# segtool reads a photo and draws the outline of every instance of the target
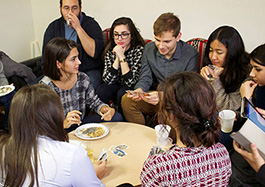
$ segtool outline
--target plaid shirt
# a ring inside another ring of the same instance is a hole
[[[177,147],[176,145],[172,147],[167,151],[161,154],[157,154],[149,157],[145,162],[141,173],[140,178],[142,186],[164,186],[182,186],[180,187],[189,186],[228,186],[229,178],[231,174],[231,164],[229,154],[226,149],[222,144],[218,143],[208,148],[202,146],[189,148],[185,147]]]
[[[116,58],[116,56],[113,52],[109,50],[105,56],[105,62],[103,74],[103,81],[109,85],[114,83],[117,82],[121,84],[122,86],[126,86],[132,89],[137,82],[139,78],[141,63],[140,61],[143,53],[144,47],[142,46],[138,46],[136,47],[131,49],[131,48],[127,51],[125,53],[125,57],[127,62],[130,69],[130,71],[124,75],[121,74],[121,70],[120,66],[118,70],[114,69],[112,65],[114,62]]]
[[[82,112],[82,118],[83,120],[86,113],[86,107],[98,113],[99,115],[99,111],[102,106],[105,105],[98,97],[95,93],[94,89],[91,84],[89,77],[84,73],[83,72],[79,72],[76,84],[70,89],[68,90],[64,90],[59,88],[53,83],[49,77],[45,76],[41,79],[40,83],[48,85],[50,87],[60,96],[64,111],[65,118],[67,114],[67,113],[73,110],[77,110],[81,112]]]

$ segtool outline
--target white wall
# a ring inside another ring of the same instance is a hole
[[[30,58],[31,54],[31,44],[35,39],[34,25],[33,24],[32,13],[31,0],[0,0],[0,8],[1,6],[0,15],[0,51],[4,51],[8,55],[14,60],[19,61],[24,60]]]
[[[153,32],[152,27],[153,23],[160,14],[166,12],[172,12],[180,17],[182,24],[182,39],[187,40],[194,37],[200,37],[207,38],[212,31],[221,25],[231,25],[238,29],[245,43],[246,49],[249,52],[259,45],[265,42],[265,25],[264,23],[265,13],[264,9],[265,5],[265,0],[211,0],[130,0],[126,1],[122,0],[82,0],[83,7],[83,11],[96,19],[103,29],[109,27],[115,19],[121,16],[131,17],[137,26],[141,31],[142,36],[145,38],[153,39]],[[46,28],[50,22],[60,16],[59,7],[59,0],[23,0],[23,4],[21,0],[0,0],[1,9],[0,14],[6,18],[0,20],[0,50],[4,50],[11,56],[19,60],[23,59],[26,57],[30,58],[30,43],[36,40],[42,46],[43,35]],[[32,16],[29,10],[30,5],[32,8]],[[19,30],[15,29],[17,24],[20,26]],[[9,15],[15,14],[16,19]],[[2,25],[7,25],[4,30]]]

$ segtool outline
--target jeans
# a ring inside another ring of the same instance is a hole
[[[102,75],[103,73],[101,69],[94,69],[90,70],[86,72],[83,73],[85,73],[89,76],[91,83],[94,89],[96,90],[99,85],[102,84]]]
[[[4,96],[0,97],[0,105],[4,105],[5,114],[4,117],[4,126],[7,130],[8,128],[8,118],[9,112],[11,101],[14,95],[15,95],[15,91],[12,91],[12,92]]]
[[[145,115],[153,115],[157,112],[159,108],[159,104],[155,105],[150,104],[145,102],[146,101],[140,101],[136,102],[132,100],[133,99],[127,97],[127,94],[124,94],[122,98],[121,104],[123,112],[124,115],[127,121],[130,122],[141,124],[145,124]]]
[[[82,124],[81,125],[88,123],[93,123],[108,122],[120,122],[124,121],[122,115],[120,113],[116,112],[115,113],[110,121],[106,121],[101,119],[101,116],[97,114],[85,117],[82,121]],[[67,129],[65,129],[68,133],[76,129],[78,126],[77,124],[73,124],[72,126]]]

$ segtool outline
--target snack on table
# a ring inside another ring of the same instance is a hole
[[[80,131],[81,134],[84,135],[89,136],[87,137],[93,138],[101,136],[105,133],[105,130],[101,127],[88,127],[90,128],[85,128],[81,130]]]
[[[8,87],[2,87],[0,90],[0,94],[3,94],[8,92],[12,90],[12,88]]]

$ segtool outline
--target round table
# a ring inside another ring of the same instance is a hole
[[[127,154],[127,155],[121,158],[117,156],[110,151],[108,151],[108,155],[107,172],[105,176],[100,180],[108,187],[113,187],[123,183],[130,183],[133,185],[140,185],[140,174],[144,162],[147,158],[149,154],[151,148],[156,145],[156,134],[154,129],[143,125],[133,123],[123,122],[107,122],[105,123],[101,123],[109,128],[109,134],[101,139],[93,140],[94,144],[94,159],[97,160],[103,148],[109,149],[112,145],[116,146],[117,145],[125,144],[129,147],[124,150]],[[77,140],[82,141],[86,144],[86,140],[83,140],[74,135],[74,131],[69,134],[69,140]]]

